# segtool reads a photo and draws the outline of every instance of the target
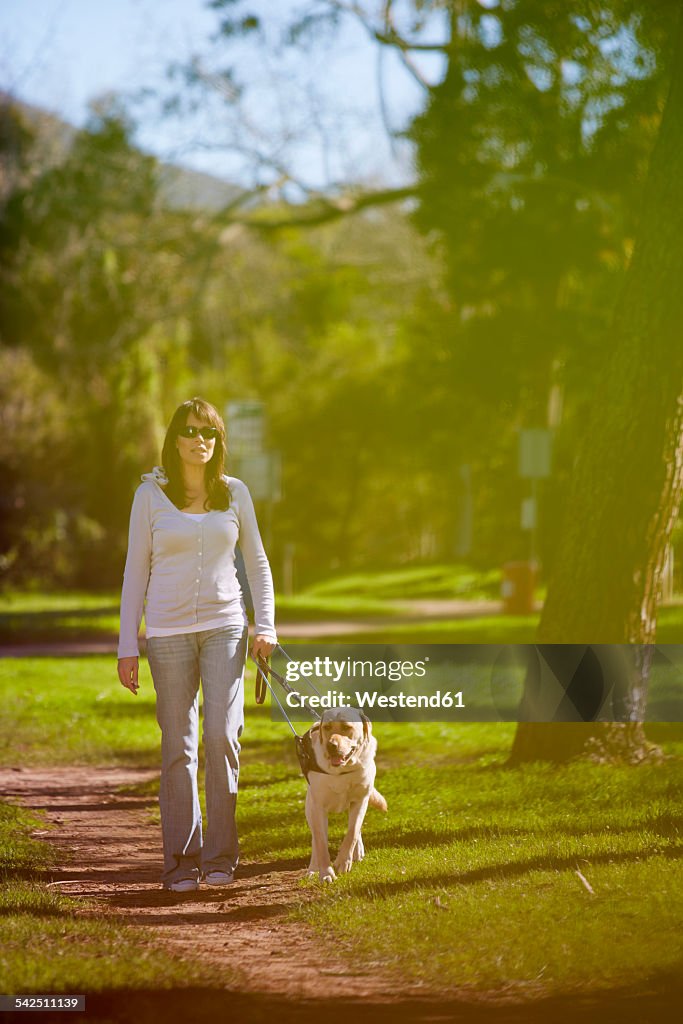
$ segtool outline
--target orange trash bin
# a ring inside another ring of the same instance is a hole
[[[532,613],[534,609],[534,589],[536,581],[537,568],[534,562],[525,561],[506,562],[502,568],[501,593],[504,613],[519,615]]]

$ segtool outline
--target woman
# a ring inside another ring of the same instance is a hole
[[[214,407],[197,397],[182,404],[173,415],[164,442],[161,467],[144,476],[134,496],[122,592],[118,672],[121,683],[136,695],[138,688],[138,633],[144,606],[148,658],[156,693],[157,719],[163,734],[160,803],[164,852],[163,887],[176,892],[195,890],[201,879],[212,886],[230,884],[239,858],[235,816],[241,735],[243,727],[243,678],[247,644],[247,620],[235,565],[235,545],[239,542],[254,603],[255,623],[254,656],[268,657],[276,645],[273,586],[269,564],[262,544],[249,491],[243,481],[223,475],[226,454],[224,422]],[[197,787],[198,741],[198,691],[201,677],[203,692],[203,737],[205,757],[207,828],[204,836]]]

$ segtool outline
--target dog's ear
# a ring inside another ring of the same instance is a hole
[[[320,728],[320,721],[311,726],[310,731],[309,729],[310,734],[311,742],[315,742],[319,740],[321,731]]]
[[[367,716],[361,713],[361,715],[363,726],[363,739],[365,743],[368,740],[372,734],[372,728],[371,723]]]

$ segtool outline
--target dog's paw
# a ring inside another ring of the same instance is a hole
[[[352,855],[343,859],[338,856],[334,863],[334,868],[337,873],[340,874],[348,873],[351,869],[353,864],[353,860]]]
[[[359,837],[355,848],[353,854],[353,862],[359,862],[363,859],[365,854],[364,845],[362,840],[363,839]]]
[[[330,864],[327,868],[321,869],[319,873],[320,881],[324,883],[329,883],[335,880],[336,876],[334,868]]]

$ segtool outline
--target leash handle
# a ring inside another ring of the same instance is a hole
[[[264,704],[268,686],[266,673],[270,671],[270,667],[267,659],[259,655],[257,659],[252,658],[255,662],[258,670],[255,674],[255,701],[258,706]]]
[[[265,673],[262,666],[254,657],[250,652],[249,656],[256,666],[256,675],[261,677],[263,682],[262,685],[270,691],[271,695],[278,705],[294,736],[298,738],[298,734],[295,729],[281,702],[278,698]],[[272,673],[272,669],[266,663],[265,667]],[[257,694],[259,684],[257,680]]]

